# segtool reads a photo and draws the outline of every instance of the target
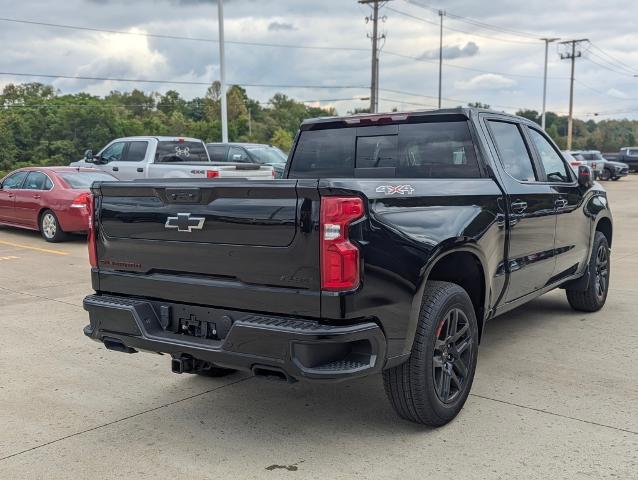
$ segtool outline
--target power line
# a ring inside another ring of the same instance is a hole
[[[627,64],[606,52],[606,51],[599,47],[595,44],[590,42],[590,46],[598,51],[603,55],[609,59],[610,59],[610,63],[614,63],[631,73],[634,74],[638,69]]]
[[[24,77],[36,77],[60,79],[85,80],[124,82],[141,83],[163,84],[182,85],[201,85],[210,86],[212,82],[191,81],[169,80],[143,79],[114,78],[110,77],[77,76],[44,74],[38,73],[11,72],[0,71],[0,75]],[[347,85],[301,85],[279,84],[251,83],[240,83],[228,82],[232,84],[243,87],[283,88],[294,89],[292,88],[311,89],[365,89],[365,86]]]
[[[445,26],[444,29],[458,32],[498,41],[506,42],[510,43],[536,45],[538,44],[538,41],[524,41],[491,36],[486,35],[468,31],[448,26]],[[433,21],[405,12],[396,9],[392,7],[386,7],[386,9],[393,12],[406,17],[417,21],[434,25],[439,26],[438,22]]]
[[[538,35],[533,33],[513,29],[491,24],[467,17],[452,13],[446,11],[448,17],[482,28],[495,31],[500,33],[504,32],[524,38],[538,40]],[[434,13],[438,13],[439,9],[423,3],[412,0],[404,0],[406,3],[429,10]]]
[[[3,17],[0,17],[0,21],[14,23],[43,26],[56,28],[114,34],[137,36],[164,39],[213,43],[218,44],[219,40],[213,38],[181,36],[140,32],[135,32],[109,29],[89,27],[74,25],[43,22]],[[238,41],[233,41],[225,40],[226,44],[263,47],[298,49],[324,50],[333,51],[349,51],[356,52],[369,51],[365,48],[312,45],[285,44],[260,42]]]

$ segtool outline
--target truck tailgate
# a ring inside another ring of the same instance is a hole
[[[247,310],[277,312],[316,317],[320,312],[319,234],[313,227],[319,210],[319,198],[316,180],[247,181],[218,179],[213,181],[194,180],[141,182],[108,182],[94,185],[93,191],[96,196],[96,241],[98,268],[93,274],[98,292],[123,294],[220,307],[240,307]]]

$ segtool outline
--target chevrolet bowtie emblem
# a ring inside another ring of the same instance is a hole
[[[191,232],[194,230],[201,230],[203,227],[205,221],[205,217],[191,217],[191,213],[178,213],[177,216],[172,217],[168,217],[165,224],[165,228],[170,229],[177,229],[178,232]]]

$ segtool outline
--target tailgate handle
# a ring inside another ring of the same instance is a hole
[[[166,198],[169,203],[200,203],[201,199],[201,193],[200,189],[196,188],[183,188],[179,189],[175,188],[168,188],[165,190],[166,194]]]

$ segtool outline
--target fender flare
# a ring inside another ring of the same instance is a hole
[[[478,320],[481,324],[481,330],[479,333],[479,339],[482,335],[489,310],[490,286],[486,265],[485,257],[482,251],[474,242],[467,239],[459,238],[454,238],[443,241],[430,257],[422,269],[421,277],[417,291],[413,297],[407,329],[405,341],[402,351],[402,355],[408,355],[412,348],[419,318],[424,291],[431,272],[434,267],[440,260],[453,253],[466,252],[472,254],[478,260],[484,276],[484,283],[485,289],[483,303],[483,318]]]

